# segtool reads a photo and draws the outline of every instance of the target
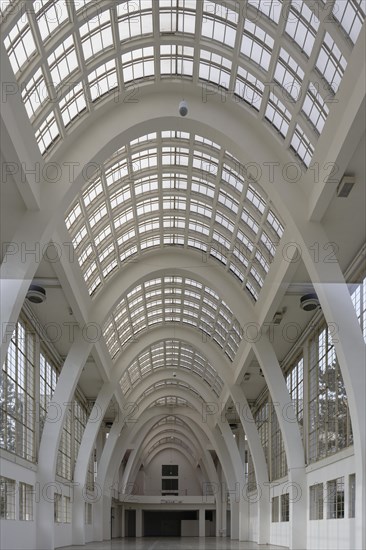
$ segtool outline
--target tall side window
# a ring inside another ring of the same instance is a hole
[[[351,292],[351,297],[361,328],[365,342],[366,342],[366,277],[364,277],[361,283],[357,285]]]
[[[356,514],[355,515],[356,509],[355,511],[356,493],[356,476],[355,474],[351,474],[350,476],[349,474],[349,494],[348,513],[348,517],[353,518],[354,518]]]
[[[288,522],[289,520],[290,513],[289,504],[290,503],[289,498],[289,493],[286,493],[281,495],[281,522]]]
[[[0,373],[0,399],[1,415],[0,438],[0,447],[30,461],[35,461],[35,378],[34,370],[35,356],[35,334],[25,321],[21,320],[17,324],[12,336],[6,359]]]
[[[310,499],[310,520],[319,520],[323,519],[324,496],[323,493],[323,484],[319,483],[309,487]]]
[[[19,482],[19,519],[25,521],[33,521],[33,497],[34,493],[33,486],[22,482]]]
[[[341,477],[327,482],[327,519],[337,519],[344,518],[344,477]]]
[[[279,522],[279,496],[277,496],[272,498],[272,507],[271,514],[272,522],[276,522],[275,523]]]
[[[40,387],[39,410],[40,437],[42,433],[47,413],[47,409],[56,388],[58,377],[58,371],[54,363],[48,356],[46,350],[41,349],[40,356]]]
[[[352,443],[352,432],[346,391],[336,354],[332,337],[332,332],[334,338],[340,337],[336,334],[336,325],[329,327],[324,326],[313,335],[309,342],[310,363],[309,368],[309,426],[308,449],[308,461],[312,462],[333,454],[346,447]]]
[[[304,398],[304,361],[302,357],[296,361],[296,362],[288,372],[286,376],[286,382],[294,409],[302,438],[303,438],[303,420]]]
[[[5,477],[0,477],[0,519],[15,520],[15,510],[16,488],[16,481]]]

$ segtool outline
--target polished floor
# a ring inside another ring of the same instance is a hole
[[[241,542],[223,538],[206,538],[202,539],[198,538],[182,537],[184,538],[164,538],[116,539],[112,541],[102,542],[93,542],[82,547],[86,550],[263,550],[279,550],[283,547],[268,545],[262,546],[249,542]],[[80,550],[81,546],[68,546],[63,550]]]

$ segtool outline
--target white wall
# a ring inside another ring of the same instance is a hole
[[[282,522],[280,521],[275,523],[271,521],[270,526],[270,543],[280,546],[289,546],[289,532],[290,522]],[[270,494],[271,498],[276,497],[289,492],[289,487],[287,479],[271,485],[270,490]],[[279,510],[279,520],[281,516],[281,510]],[[281,508],[281,504],[279,502],[279,508]],[[271,514],[271,504],[269,508]]]
[[[349,475],[355,473],[354,460],[354,456],[348,456],[351,450],[346,450],[334,457],[323,460],[307,468],[307,474],[308,492],[310,486],[317,483],[326,482],[340,477],[344,477],[345,501],[345,517],[338,519],[326,519],[327,515],[327,504],[325,501],[324,510],[324,520],[310,520],[308,515],[308,527],[307,531],[308,541],[307,545],[309,550],[346,550],[354,548],[355,532],[355,518],[348,518],[348,504],[349,492],[348,479]],[[345,457],[339,461],[340,456]],[[326,499],[326,486],[324,498]]]
[[[165,464],[176,464],[179,468],[179,483],[178,487],[180,492],[187,490],[187,495],[202,495],[202,488],[198,480],[197,474],[187,459],[182,454],[175,450],[163,450],[155,456],[146,468],[144,468],[144,473],[145,495],[161,495],[162,465]]]
[[[258,541],[259,536],[258,513],[258,506],[257,502],[251,502],[249,499],[249,504],[248,508],[249,512],[249,524],[248,537],[250,541]]]
[[[33,521],[20,521],[19,519],[11,520],[0,520],[0,548],[7,550],[30,550],[35,547],[36,527],[36,517],[37,509],[35,501],[33,507]],[[17,482],[15,499],[16,505],[16,518],[19,518],[18,483],[24,482],[35,487],[35,500],[39,500],[41,491],[37,491],[36,480],[36,466],[27,463],[18,458],[14,458],[10,455],[10,460],[1,459],[1,475]]]

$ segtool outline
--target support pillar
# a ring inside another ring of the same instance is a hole
[[[142,536],[142,510],[141,508],[137,508],[136,511],[136,538],[141,538]]]
[[[205,510],[204,508],[200,508],[199,511],[199,537],[205,537]]]

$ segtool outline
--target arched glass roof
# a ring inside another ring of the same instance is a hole
[[[65,138],[81,118],[93,112],[104,99],[134,93],[139,83],[148,80],[156,82],[169,78],[188,79],[201,86],[217,86],[229,98],[248,108],[285,140],[285,144],[309,167],[316,143],[342,80],[353,45],[357,39],[365,17],[365,0],[344,0],[308,2],[301,0],[248,0],[244,2],[204,0],[106,0],[101,4],[92,0],[51,0],[15,1],[3,2],[4,44],[17,80],[21,87],[23,100],[42,154],[47,154],[55,144]]]
[[[155,400],[150,406],[150,408],[155,407],[185,407],[192,408],[192,406],[186,399],[172,395],[162,397]]]
[[[162,368],[188,372],[200,377],[211,389],[215,394],[219,397],[223,388],[224,382],[204,356],[187,343],[179,340],[163,340],[154,344],[141,353],[131,364],[124,373],[121,378],[120,383],[123,394],[126,395],[145,378]]]
[[[203,403],[204,400],[199,391],[198,391],[189,384],[186,383],[179,380],[170,379],[166,379],[160,381],[153,384],[143,392],[136,402],[137,406],[138,406],[144,401],[146,397],[158,391],[163,389],[172,393],[166,397],[169,399],[173,398],[178,399],[179,398],[173,394],[178,390],[183,390],[192,394],[194,398],[198,400]],[[165,403],[169,405],[169,400]],[[164,396],[163,401],[167,398]],[[156,405],[156,402],[153,403]]]
[[[193,451],[191,447],[186,444],[179,436],[178,434],[174,436],[172,436],[164,437],[160,439],[151,446],[149,448],[147,452],[147,456],[150,454],[159,447],[165,445],[169,445],[169,446],[173,444],[182,447],[186,451],[196,460],[194,451]]]
[[[116,358],[123,348],[129,343],[134,341],[143,331],[155,326],[173,323],[194,327],[201,331],[204,341],[212,340],[224,351],[232,362],[237,351],[242,337],[240,324],[227,304],[212,289],[193,279],[174,275],[167,275],[163,277],[151,279],[137,285],[119,302],[103,327],[103,334],[109,351],[112,358]]]
[[[285,228],[275,209],[258,185],[247,178],[244,166],[221,146],[202,136],[178,131],[163,131],[143,136],[123,147],[107,160],[92,181],[87,184],[66,214],[66,222],[89,293],[93,295],[121,268],[147,251],[173,245],[199,250],[204,262],[211,256],[239,281],[253,299],[257,299]]]

